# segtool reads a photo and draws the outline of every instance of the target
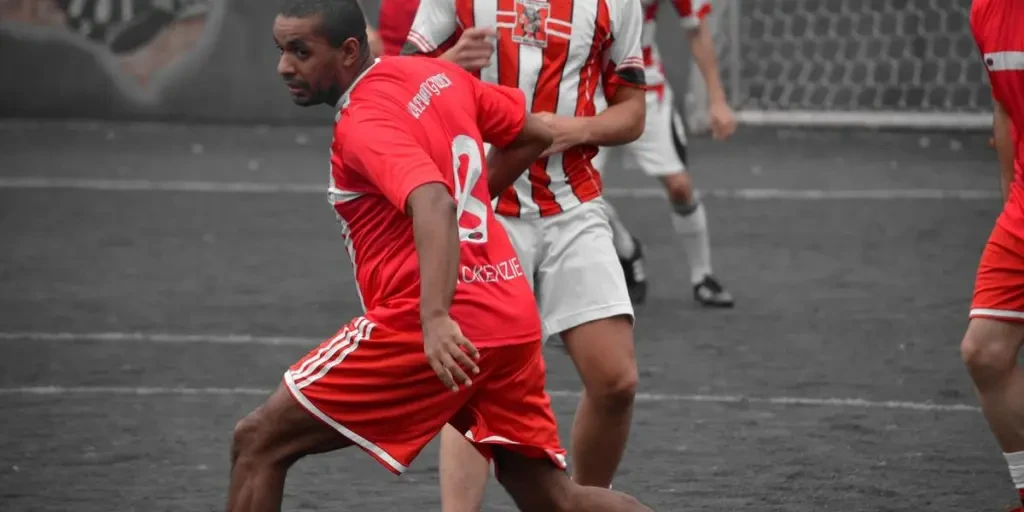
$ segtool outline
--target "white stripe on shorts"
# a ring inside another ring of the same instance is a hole
[[[1016,319],[1024,320],[1024,311],[1015,311],[1007,310],[989,309],[980,308],[976,309],[970,309],[969,317],[980,316],[995,317],[999,318]]]

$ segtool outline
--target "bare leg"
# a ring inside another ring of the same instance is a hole
[[[1012,323],[980,318],[976,318],[971,321],[961,346],[962,356],[976,388],[984,414],[996,438],[1005,453],[1024,451],[1024,401],[1024,373],[1018,365],[1017,358],[1024,341],[1024,323]]]
[[[235,428],[231,455],[232,467],[227,508],[228,512],[271,512],[280,510],[287,471],[297,460],[306,455],[336,450],[352,445],[351,441],[317,420],[296,402],[282,384],[265,403],[240,421]]]
[[[463,435],[450,425],[446,425],[441,433],[440,464],[440,477],[442,512],[479,512],[482,506],[489,472],[489,463]]]
[[[642,512],[651,510],[632,497],[619,492],[600,487],[585,487],[574,482],[562,471],[555,467],[547,460],[527,458],[512,451],[495,447],[495,454],[498,479],[506,490],[510,494],[520,510],[526,511],[589,512]]]
[[[623,455],[629,434],[638,376],[634,350],[632,326],[627,317],[622,316],[586,323],[562,333],[562,337],[582,379],[584,388],[574,420],[571,444],[575,481],[581,485],[609,487]]]
[[[636,245],[634,241],[634,237],[622,221],[613,205],[607,200],[605,204],[610,224],[612,228],[613,242],[617,255],[621,259],[628,259],[634,256],[636,249]]]

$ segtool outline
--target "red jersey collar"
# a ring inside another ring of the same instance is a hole
[[[379,58],[375,58],[373,63],[357,77],[346,91],[341,97],[336,105],[339,110],[344,108],[348,105],[351,91],[352,91],[363,77],[375,66],[382,60]]]

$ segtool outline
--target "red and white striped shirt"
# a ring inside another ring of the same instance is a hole
[[[647,84],[654,90],[658,90],[663,87],[665,79],[661,57],[655,41],[656,33],[656,19],[659,6],[666,0],[641,0],[644,13],[644,22],[642,34],[642,48]],[[698,28],[701,22],[711,11],[710,0],[671,0],[670,2],[678,13],[683,29],[694,30]]]
[[[422,0],[404,51],[436,55],[456,41],[466,27],[496,27],[498,34],[496,51],[489,65],[478,74],[482,80],[520,89],[525,92],[530,112],[550,112],[564,116],[595,116],[594,94],[600,84],[607,90],[620,85],[645,87],[643,52],[641,48],[643,12],[637,0]],[[535,162],[514,185],[496,198],[495,211],[500,215],[530,218],[554,215],[601,196],[601,177],[590,162],[597,153],[596,146],[578,146]]]

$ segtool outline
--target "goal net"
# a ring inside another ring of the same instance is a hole
[[[708,19],[714,36],[726,92],[742,123],[757,125],[849,126],[988,130],[991,126],[992,104],[986,75],[969,27],[970,0],[713,0],[713,15]],[[699,131],[706,127],[707,113],[702,79],[694,66],[690,73],[690,94],[688,98],[691,125]]]

